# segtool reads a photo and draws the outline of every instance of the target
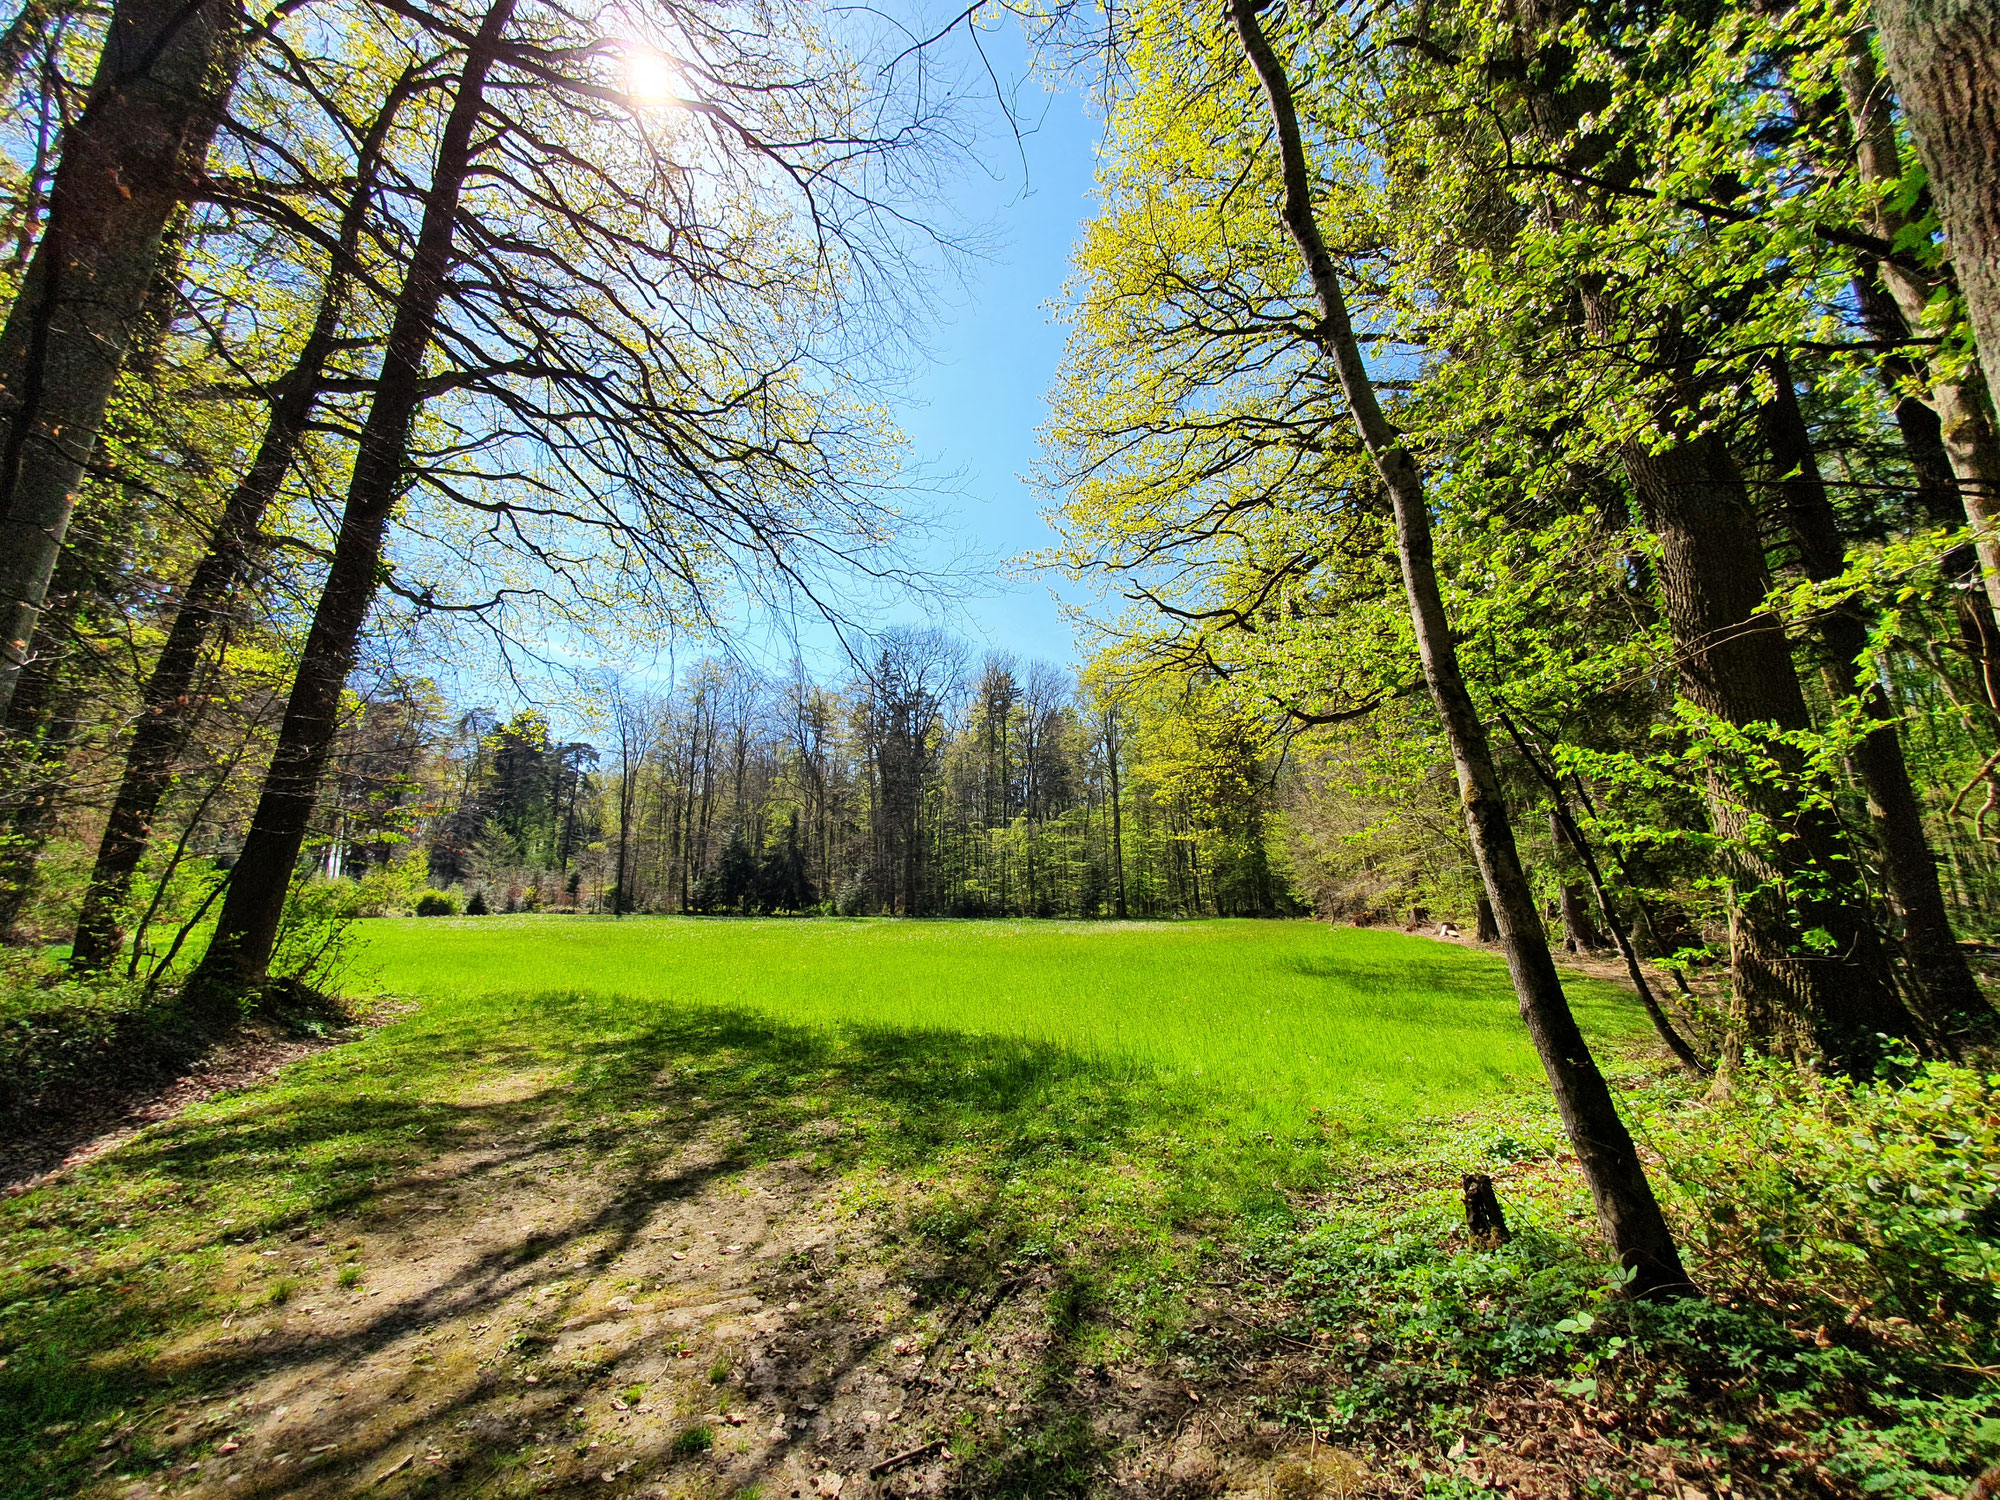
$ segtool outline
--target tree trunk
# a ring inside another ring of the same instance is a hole
[[[1735,775],[1727,760],[1710,773],[1708,799],[1714,829],[1728,844],[1733,867],[1731,929],[1735,1050],[1746,1040],[1802,1059],[1818,1053],[1847,1070],[1872,1066],[1880,1033],[1909,1038],[1917,1028],[1898,998],[1836,818],[1796,786],[1805,768],[1801,753],[1771,739],[1759,747],[1779,773]],[[1625,445],[1623,460],[1662,549],[1660,579],[1684,696],[1731,729],[1801,731],[1812,727],[1782,624],[1763,607],[1769,582],[1761,540],[1740,474],[1719,437],[1709,432],[1655,454],[1636,442]],[[1824,933],[1826,947],[1807,949],[1802,934]]]
[[[1895,722],[1898,717],[1877,682],[1860,683],[1856,664],[1868,647],[1868,625],[1858,608],[1850,603],[1826,612],[1816,624],[1827,657],[1822,671],[1835,701],[1859,700],[1876,726],[1854,748],[1849,759],[1867,800],[1888,893],[1903,917],[1903,944],[1925,1021],[1936,1040],[1954,1055],[1968,1044],[1995,1041],[2000,1022],[1972,974],[1950,926],[1934,856],[1924,831],[1920,801],[1909,776]],[[1845,547],[1785,360],[1774,359],[1775,398],[1760,413],[1786,521],[1804,574],[1817,582],[1837,577],[1845,568]]]
[[[1495,915],[1492,900],[1483,890],[1477,896],[1475,902],[1475,937],[1478,942],[1486,944],[1497,943],[1500,939],[1500,931]]]
[[[1127,919],[1128,913],[1126,880],[1122,844],[1122,817],[1119,768],[1120,742],[1115,719],[1109,719],[1106,741],[1111,799],[1112,827],[1112,854],[1115,873],[1115,913],[1120,921]]]
[[[68,788],[67,762],[84,696],[71,670],[72,642],[90,571],[73,550],[66,552],[55,573],[49,606],[42,615],[35,638],[36,648],[23,672],[6,716],[5,815],[0,818],[0,942],[15,944],[32,938],[18,926],[34,890],[41,855]]]
[[[495,0],[470,47],[450,114],[445,122],[417,242],[396,307],[370,411],[362,431],[329,573],[309,633],[252,827],[237,862],[214,937],[189,987],[195,1005],[228,1005],[263,982],[273,952],[287,894],[337,724],[340,696],[355,659],[361,628],[376,591],[389,514],[402,493],[411,428],[423,398],[423,365],[435,328],[448,273],[461,194],[477,155],[473,138],[482,107],[486,78],[516,0]]]
[[[1533,751],[1512,718],[1503,712],[1501,718],[1521,755],[1542,782],[1551,797],[1551,826],[1557,841],[1582,868],[1592,888],[1603,920],[1625,962],[1630,980],[1659,1037],[1682,1065],[1702,1077],[1714,1072],[1678,1032],[1659,1003],[1645,975],[1624,923],[1620,921],[1593,853],[1569,809],[1559,778]]]
[[[1888,68],[1927,174],[1950,250],[1954,275],[1964,297],[1984,370],[2000,370],[2000,154],[1994,147],[2000,140],[2000,0],[1877,0],[1873,8]]]
[[[1579,886],[1575,882],[1563,881],[1559,884],[1558,908],[1564,931],[1564,946],[1569,953],[1582,955],[1598,951],[1606,946],[1603,936],[1592,920]]]
[[[1937,411],[1916,393],[1930,390],[1925,373],[1905,354],[1886,354],[1877,368],[1894,402],[1894,414],[1914,481],[1913,498],[1925,521],[1933,525],[1956,528],[1967,523],[1968,516]],[[1912,332],[1898,304],[1872,267],[1852,280],[1864,327],[1872,338],[1885,344],[1907,342]],[[1967,569],[1976,565],[1976,559],[1967,559]]]
[[[355,186],[345,211],[313,325],[292,369],[279,383],[255,459],[227,501],[187,587],[142,696],[141,708],[77,924],[70,964],[81,972],[98,970],[113,960],[123,940],[119,922],[122,905],[150,840],[152,822],[171,782],[177,760],[201,709],[192,687],[205,644],[214,625],[224,617],[253,560],[264,514],[284,481],[317,403],[352,281],[352,260],[365,219],[381,145],[403,95],[399,87],[377,115],[358,155]]]
[[[1578,862],[1576,849],[1569,837],[1560,811],[1552,807],[1549,816],[1550,833],[1560,874],[1558,908],[1564,930],[1566,950],[1578,954],[1599,950],[1605,946],[1603,937],[1590,918],[1588,908],[1576,883],[1570,878]]]
[[[0,335],[0,716],[13,696],[119,369],[143,315],[164,234],[207,150],[233,78],[240,21],[237,0],[123,0],[116,6],[87,106],[67,131],[46,228]]]
[[[1963,380],[1933,379],[1930,390],[1949,464],[1956,479],[1965,519],[1984,533],[1976,543],[1989,603],[2000,617],[2000,430],[1996,430],[1985,380],[1976,371]],[[1857,163],[1862,178],[1883,193],[1901,181],[1903,169],[1890,100],[1878,76],[1869,36],[1860,32],[1850,39],[1841,85],[1855,139]],[[1970,309],[1974,293],[1968,276],[1978,279],[1977,257],[1960,244],[1947,206],[1951,193],[1923,144],[1922,128],[1907,93],[1903,100],[1906,116],[1918,138],[1952,245],[1954,277]],[[1885,260],[1876,268],[1907,330],[1920,328],[1937,285]],[[1991,129],[1998,103],[1985,102],[1987,138],[1974,144],[1989,192],[2000,179],[2000,164],[1993,159]],[[1907,226],[1907,219],[1878,198],[1871,227],[1879,238],[1894,240]],[[1973,319],[1983,369],[1992,370],[2000,352],[2000,320],[1982,334],[1976,312]],[[1885,49],[1890,47],[1894,12],[1910,12],[1908,0],[1876,6]],[[1986,240],[1986,280],[1989,295],[2000,291],[1993,283],[2000,241]],[[1984,5],[1987,21],[1987,68],[1993,68],[1994,19],[2000,12],[1990,1]],[[1981,7],[1948,0],[1939,9],[1958,8],[1968,14]],[[1870,315],[1869,299],[1862,299],[1864,318]],[[1879,308],[1871,321],[1887,321]],[[1988,197],[1989,214],[2000,203]],[[1950,93],[1950,81],[1934,80]],[[1891,73],[1900,75],[1892,56]]]
[[[1427,684],[1451,748],[1474,852],[1496,913],[1521,1013],[1545,1068],[1565,1129],[1590,1189],[1604,1236],[1630,1277],[1629,1290],[1638,1296],[1677,1294],[1691,1289],[1673,1240],[1627,1130],[1564,995],[1516,848],[1484,726],[1465,686],[1436,577],[1429,509],[1417,466],[1380,409],[1333,263],[1317,224],[1303,142],[1288,79],[1257,18],[1258,0],[1229,0],[1229,15],[1265,94],[1280,148],[1285,223],[1316,294],[1320,313],[1317,341],[1332,363],[1362,442],[1392,499],[1404,583]]]

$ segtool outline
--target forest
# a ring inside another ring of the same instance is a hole
[[[0,1465],[0,1495],[175,1493],[535,1493],[573,1483],[664,1495],[1832,1495],[2000,1494],[2000,409],[2000,6],[1993,0],[974,1],[967,9],[728,0],[20,0],[0,54],[0,1156]],[[1046,298],[1063,335],[1009,577],[1059,591],[1077,660],[1024,660],[982,627],[946,484],[897,424],[924,388],[950,287],[977,286],[1032,184],[986,225],[958,211],[965,179],[1003,180],[1042,126],[1031,90],[1083,99],[1095,184]],[[406,1384],[333,1412],[383,1350]]]
[[[864,673],[839,689],[819,686],[800,670],[774,682],[736,662],[703,658],[669,691],[651,695],[609,685],[604,744],[553,739],[546,715],[525,709],[502,721],[488,710],[445,716],[429,684],[355,702],[336,739],[320,820],[310,841],[324,875],[352,880],[357,908],[462,912],[476,900],[479,912],[772,913],[978,917],[1272,915],[1292,908],[1268,830],[1283,779],[1249,723],[1192,724],[1181,701],[1086,694],[1067,671],[992,653],[975,663],[963,642],[939,630],[904,629],[880,639]],[[198,909],[202,892],[223,876],[212,856],[180,880],[170,909]],[[195,804],[207,824],[192,846],[221,846],[229,836],[227,817],[213,801]]]

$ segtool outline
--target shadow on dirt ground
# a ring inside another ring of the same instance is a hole
[[[1104,1269],[1085,1249],[1102,1231],[1046,1209],[1097,1175],[1114,1212],[1159,1219],[1162,1200],[1121,1165],[1121,1145],[1158,1125],[1135,1074],[1036,1045],[931,1032],[823,1036],[723,1012],[682,1013],[609,1027],[592,1004],[547,996],[485,1012],[422,1016],[293,1069],[276,1085],[197,1109],[6,1205],[0,1495],[528,1495],[583,1487],[599,1495],[1052,1495],[1125,1479],[1147,1493],[1215,1493],[1223,1464],[1298,1463],[1183,1381],[1121,1364],[1092,1333],[1091,1303]]]

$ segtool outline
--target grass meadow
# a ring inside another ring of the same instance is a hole
[[[1088,1077],[1132,1088],[1171,1112],[1225,1117],[1241,1132],[1289,1136],[1333,1130],[1365,1136],[1460,1111],[1543,1080],[1499,957],[1397,933],[1296,921],[1213,920],[1173,923],[516,917],[388,920],[369,924],[360,967],[385,989],[439,1004],[505,1011],[530,1029],[539,1008],[579,1006],[592,1027],[615,1033],[667,1013],[740,1016],[832,1040],[869,1037],[1014,1059],[1059,1092],[1061,1081]],[[1584,979],[1570,989],[1588,1034],[1614,1044],[1645,1029],[1642,1014],[1621,989]]]
[[[1419,1191],[1450,1201],[1457,1163],[1502,1143],[1551,1154],[1558,1129],[1498,958],[1413,937],[1300,922],[1211,921],[1170,924],[516,918],[369,921],[348,984],[406,1002],[396,1019],[288,1067],[269,1084],[202,1103],[48,1185],[0,1202],[0,1498],[75,1492],[93,1475],[166,1473],[190,1432],[172,1424],[285,1366],[279,1332],[237,1340],[247,1318],[278,1327],[288,1306],[354,1300],[367,1255],[418,1265],[453,1221],[433,1214],[439,1181],[501,1193],[490,1172],[442,1164],[499,1157],[532,1165],[542,1201],[576,1191],[580,1228],[554,1233],[524,1212],[517,1240],[493,1261],[562,1285],[587,1249],[686,1200],[660,1173],[692,1139],[720,1153],[702,1181],[744,1184],[777,1169],[830,1185],[843,1216],[894,1249],[924,1299],[1002,1280],[1004,1265],[1047,1267],[1063,1281],[1065,1358],[1117,1361],[1187,1325],[1207,1259],[1260,1224],[1276,1228],[1370,1163],[1428,1152]],[[1610,986],[1579,981],[1572,993],[1595,1040],[1618,1045],[1644,1026],[1635,1006]],[[1536,1213],[1580,1229],[1588,1207],[1571,1184]]]

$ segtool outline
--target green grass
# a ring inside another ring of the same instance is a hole
[[[1217,920],[1181,923],[819,921],[501,917],[371,922],[364,959],[390,991],[511,1009],[526,1023],[544,996],[579,1001],[613,1031],[667,1010],[729,1012],[825,1035],[933,1036],[941,1047],[1017,1044],[1044,1064],[1139,1086],[1179,1110],[1194,1104],[1227,1112],[1238,1129],[1292,1136],[1333,1122],[1358,1135],[1454,1112],[1543,1079],[1499,958],[1396,933],[1295,922]],[[1615,1041],[1644,1028],[1643,1017],[1621,990],[1585,980],[1570,991],[1590,1034]]]
[[[659,1168],[693,1134],[719,1141],[722,1179],[772,1158],[799,1159],[840,1181],[842,1211],[874,1222],[924,1286],[973,1285],[1012,1256],[1060,1267],[1080,1358],[1157,1340],[1185,1320],[1197,1264],[1244,1225],[1284,1220],[1294,1194],[1318,1194],[1368,1145],[1475,1107],[1495,1105],[1512,1133],[1555,1137],[1542,1082],[1496,958],[1397,935],[1294,923],[1077,924],[611,920],[527,917],[368,923],[364,970],[418,1007],[395,1023],[288,1068],[272,1085],[202,1104],[56,1183],[0,1203],[0,1500],[64,1492],[104,1460],[99,1445],[125,1423],[234,1388],[255,1366],[249,1352],[166,1371],[154,1360],[189,1330],[295,1289],[243,1276],[243,1248],[317,1230],[336,1243],[360,1223],[431,1225],[390,1195],[405,1175],[451,1151],[530,1140],[558,1175],[588,1176],[616,1201],[642,1207],[660,1195]],[[1573,987],[1591,1034],[1622,1040],[1644,1023],[1611,986]],[[517,1253],[561,1275],[567,1244],[528,1236]],[[349,1268],[329,1249],[306,1292],[345,1283]],[[142,1446],[129,1467],[153,1472]]]

